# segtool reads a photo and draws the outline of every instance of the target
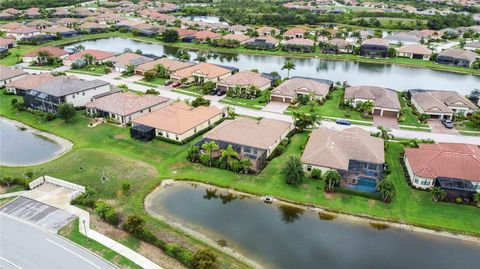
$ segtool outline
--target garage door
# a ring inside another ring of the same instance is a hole
[[[379,109],[374,109],[373,115],[380,115],[381,114],[381,110]]]
[[[135,72],[136,75],[143,75],[143,71],[137,70]]]
[[[271,101],[279,102],[283,102],[283,98],[281,97],[275,96],[271,96]]]
[[[392,111],[384,111],[383,114],[384,117],[394,117],[396,118],[398,114],[398,112]]]

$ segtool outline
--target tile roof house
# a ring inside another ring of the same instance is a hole
[[[128,65],[138,66],[147,62],[153,61],[153,59],[139,54],[133,53],[123,53],[111,59],[111,63],[112,61],[117,72],[122,72],[126,70]]]
[[[85,22],[78,26],[78,28],[79,30],[91,33],[95,33],[107,31],[106,30],[111,27],[110,26],[93,22]]]
[[[40,17],[42,14],[40,13],[40,9],[38,8],[33,7],[28,9],[27,9],[25,13],[26,17],[31,19]]]
[[[225,67],[213,64],[207,63],[200,63],[189,67],[183,68],[172,73],[171,76],[172,79],[180,81],[183,78],[187,78],[187,82],[191,82],[195,81],[198,82],[202,82],[210,81],[217,82],[233,74],[233,70],[229,69]]]
[[[283,38],[287,40],[290,39],[298,38],[302,38],[302,40],[305,36],[306,30],[299,28],[293,28],[288,30],[283,34]]]
[[[383,57],[383,58],[388,56],[389,42],[389,41],[384,39],[378,38],[372,38],[364,41],[361,46],[360,50],[360,54],[361,56],[370,57]]]
[[[16,40],[12,38],[6,38],[0,37],[0,48],[4,48],[7,49],[15,47],[19,46],[18,45]]]
[[[35,20],[30,22],[26,24],[29,28],[30,27],[37,29],[43,29],[49,27],[53,25],[53,23],[49,21],[41,19],[37,20]]]
[[[171,103],[171,99],[159,96],[145,94],[147,95],[140,95],[128,92],[114,92],[116,93],[107,94],[95,98],[90,102],[85,105],[87,111],[91,116],[96,115],[113,119],[122,124],[128,123],[137,118],[153,111],[155,111],[170,104]]]
[[[30,27],[25,26],[21,26],[21,27],[13,29],[11,29],[6,32],[8,35],[13,37],[18,40],[29,38],[37,36],[41,34],[40,30]]]
[[[93,80],[91,81],[81,80],[74,77],[62,77],[43,84],[36,88],[25,93],[23,97],[26,106],[33,109],[37,109],[48,112],[57,112],[58,108],[58,105],[65,103],[70,103],[75,107],[81,107],[86,105],[93,97],[111,91],[111,85],[107,82],[100,80]]]
[[[480,149],[477,145],[448,143],[440,143],[438,144],[420,144],[418,148],[406,148],[404,158],[405,165],[412,185],[418,188],[426,189],[439,185],[437,181],[445,181],[449,180],[455,184],[458,189],[466,189],[475,192],[480,192]]]
[[[320,100],[324,99],[332,88],[333,86],[333,81],[318,79],[299,77],[293,77],[285,81],[281,84],[272,90],[270,98],[271,102],[272,101],[287,103],[292,103],[301,95],[314,95],[315,99]]]
[[[242,157],[249,158],[252,162],[251,170],[255,171],[260,171],[266,165],[268,157],[273,153],[276,148],[288,135],[294,128],[293,124],[288,122],[278,120],[263,118],[259,120],[245,117],[238,117],[233,120],[226,120],[205,134],[202,141],[215,141],[222,150],[230,145]]]
[[[418,44],[411,44],[407,45],[404,45],[397,49],[396,54],[397,57],[404,57],[412,59],[418,59],[429,60],[433,52],[433,51],[426,47],[422,45]]]
[[[439,64],[443,64],[454,65],[458,66],[471,67],[473,63],[474,63],[477,57],[476,53],[468,50],[458,49],[448,49],[439,53],[435,59],[435,62]]]
[[[245,43],[244,45],[249,48],[260,49],[273,49],[277,48],[280,42],[275,38],[271,36],[259,36],[261,37],[256,37],[252,38],[246,42]]]
[[[323,42],[327,44],[322,50],[323,52],[328,53],[349,53],[353,52],[354,44],[346,40],[338,38],[334,38],[335,39],[328,40]]]
[[[341,185],[345,187],[360,190],[373,192],[377,183],[383,178],[383,172],[385,160],[384,147],[384,141],[380,138],[371,136],[369,132],[357,127],[344,129],[343,131],[326,128],[313,129],[301,158],[305,170],[310,171],[314,169],[320,169],[324,173],[331,169],[337,170],[343,178]]]
[[[240,34],[228,34],[222,37],[220,37],[226,40],[235,40],[242,44],[246,43],[247,41],[251,39],[252,38],[246,35]]]
[[[205,42],[209,39],[216,39],[221,38],[221,34],[206,30],[202,31],[200,31],[195,33],[194,35],[196,43],[197,42],[203,43]]]
[[[182,141],[212,126],[224,117],[224,112],[221,110],[213,106],[201,106],[194,108],[182,102],[177,102],[132,120],[133,125],[131,131],[132,136],[135,136],[135,132],[139,126],[144,126],[156,129],[155,130],[155,135],[176,141]]]
[[[78,19],[74,18],[63,18],[56,21],[57,24],[60,25],[68,27],[74,27],[82,22]]]
[[[475,51],[480,50],[480,41],[472,41],[474,42],[469,42],[465,44],[464,49],[466,50]]]
[[[315,50],[315,43],[314,41],[310,39],[300,38],[292,38],[287,40],[283,41],[283,50],[289,51],[292,52],[314,52]]]
[[[233,34],[240,35],[245,34],[247,33],[249,29],[254,29],[248,26],[242,25],[240,25],[236,24],[238,25],[233,25],[229,27],[229,32]]]
[[[74,36],[78,34],[78,31],[75,30],[64,26],[58,25],[57,26],[49,27],[46,28],[41,30],[42,32],[43,33],[53,35],[59,35],[63,38],[73,37]]]
[[[428,115],[432,118],[447,119],[452,119],[454,114],[461,113],[459,114],[467,115],[475,112],[478,108],[468,99],[456,92],[452,91],[430,90],[410,90],[411,102],[419,113]]]
[[[51,15],[54,17],[66,17],[71,15],[72,13],[66,9],[62,7],[58,7],[53,10],[55,10]]]
[[[13,69],[9,67],[1,65],[0,66],[0,87],[2,87],[13,81],[20,79],[26,75],[28,74],[24,71],[20,69]]]
[[[268,36],[277,35],[281,31],[278,29],[266,26],[259,28],[256,30],[260,37],[261,36]]]
[[[24,95],[26,91],[28,91],[36,88],[48,82],[57,78],[49,73],[42,73],[40,74],[31,74],[24,76],[21,78],[17,80],[11,82],[6,85],[6,87],[7,91],[18,95]]]
[[[10,30],[17,29],[23,27],[23,24],[16,22],[9,22],[11,23],[1,24],[0,25],[0,31],[7,32],[7,34]]]
[[[50,57],[59,58],[63,60],[64,59],[68,56],[68,52],[62,49],[56,47],[50,46],[45,46],[47,47],[42,47],[30,52],[23,55],[23,62],[28,63],[36,62],[41,61],[41,62],[45,60],[46,59],[40,59],[39,54],[41,52],[46,52],[48,53]]]
[[[249,88],[247,87],[253,86],[261,90],[265,90],[271,87],[271,80],[263,76],[257,72],[245,70],[234,74],[217,82],[217,89],[224,90],[225,92],[232,88],[238,87],[242,89]]]
[[[372,112],[373,115],[392,117],[398,118],[401,108],[397,93],[395,90],[389,89],[381,87],[371,86],[353,86],[345,88],[344,102],[350,102],[351,106],[356,108],[362,104],[360,103],[371,101],[374,106]]]
[[[158,65],[162,65],[167,69],[169,74],[181,69],[193,66],[195,64],[188,62],[184,62],[179,60],[166,58],[167,57],[163,57],[156,60],[147,62],[143,64],[136,66],[135,70],[135,74],[140,75],[144,75],[146,71],[155,70],[156,66]]]
[[[194,40],[194,37],[197,32],[196,30],[189,29],[177,28],[176,30],[179,36],[179,38],[180,40],[186,42],[184,41],[188,41],[190,42]]]
[[[418,36],[408,32],[399,32],[385,37],[383,38],[391,43],[389,44],[399,44],[403,45],[414,44],[419,44],[422,38]]]
[[[95,63],[99,63],[101,64],[110,61],[115,57],[115,53],[100,50],[92,49],[86,49],[79,52],[69,55],[64,61],[64,65],[70,66],[71,64],[77,60],[82,59],[85,55],[89,54],[89,55],[93,56],[94,60]]]

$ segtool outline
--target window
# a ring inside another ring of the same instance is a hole
[[[72,99],[75,99],[75,95],[72,95]]]
[[[85,92],[82,92],[82,95],[85,96]]]
[[[251,153],[251,149],[248,147],[244,147],[244,152],[249,153]]]
[[[415,180],[414,180],[417,185],[419,182],[418,178],[415,177]]]
[[[430,184],[430,180],[428,179],[422,179],[420,183],[421,185],[425,186],[429,186]]]
[[[179,138],[178,135],[176,135],[176,139],[178,142]]]
[[[198,132],[197,131],[196,127],[195,129],[194,127],[194,133]]]
[[[307,165],[307,171],[312,171],[312,166],[311,165]]]

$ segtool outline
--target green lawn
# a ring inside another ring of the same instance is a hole
[[[352,110],[344,110],[339,107],[342,100],[342,96],[343,90],[335,90],[331,92],[330,99],[327,99],[324,104],[314,106],[313,112],[321,116],[325,116],[339,118],[343,118],[363,121],[367,121],[371,122],[373,119],[366,119],[362,117],[360,112]],[[305,105],[298,108],[290,108],[289,111],[298,111],[308,113],[312,113],[310,106]]]
[[[399,124],[405,125],[409,125],[421,127],[428,127],[428,124],[425,124],[420,122],[415,114],[413,114],[412,108],[409,106],[407,100],[404,98],[399,94],[398,96],[401,106],[402,112],[403,110],[403,114],[399,119]]]
[[[268,103],[269,99],[269,91],[267,90],[263,90],[265,91],[262,91],[259,97],[252,99],[248,99],[236,97],[229,97],[227,96],[220,100],[220,102],[228,104],[236,105],[254,109],[261,109]]]
[[[169,79],[158,78],[160,77],[156,77],[152,79],[153,80],[148,81],[144,79],[142,79],[138,82],[148,83],[146,84],[152,84],[158,86],[164,86],[166,81]]]
[[[75,219],[73,222],[62,228],[59,232],[59,234],[68,239],[95,253],[100,256],[118,266],[121,268],[141,269],[141,267],[114,251],[87,237],[80,233],[79,228],[79,220]]]
[[[107,74],[105,71],[106,65],[91,65],[80,68],[72,69],[68,70],[68,72],[79,73],[83,74],[87,74],[97,76],[101,76]]]

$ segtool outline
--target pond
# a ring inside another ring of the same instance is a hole
[[[219,23],[226,24],[225,22],[221,22],[220,18],[216,16],[186,16],[185,18],[190,20],[193,21],[198,21],[208,23]]]
[[[290,75],[327,79],[335,81],[347,81],[352,85],[369,85],[387,87],[398,90],[404,90],[418,88],[445,90],[453,90],[465,95],[469,94],[473,89],[480,87],[480,76],[469,75],[421,68],[417,68],[388,64],[381,64],[363,63],[352,61],[339,61],[314,58],[291,58],[296,66],[296,70],[291,70]],[[287,70],[281,70],[286,57],[280,56],[256,55],[211,52],[207,54],[208,62],[237,67],[241,70],[249,70],[254,68],[262,72],[269,73],[277,70],[282,76],[287,76]],[[159,56],[164,55],[175,58],[179,48],[144,42],[123,38],[114,37],[80,42],[70,46],[81,44],[88,48],[104,50],[115,52],[122,52],[125,48],[140,49],[143,53],[154,54]],[[197,52],[190,49],[191,60],[195,60]]]
[[[22,125],[0,117],[0,165],[13,166],[26,166],[39,164],[53,159],[65,151],[63,146],[60,144],[43,136],[38,135],[30,128],[21,127]]]
[[[444,237],[411,232],[378,226],[375,228],[367,223],[352,220],[342,215],[332,219],[330,215],[321,214],[285,205],[265,204],[260,199],[232,194],[223,189],[194,184],[179,183],[165,189],[157,189],[149,201],[149,210],[183,226],[205,235],[215,241],[223,240],[231,248],[267,268],[327,268],[331,269],[342,268],[386,268],[390,269],[417,268],[477,268],[480,252],[480,245]]]

